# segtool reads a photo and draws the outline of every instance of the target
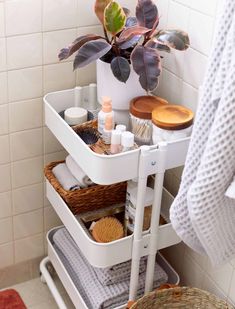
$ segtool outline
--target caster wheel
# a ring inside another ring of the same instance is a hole
[[[41,274],[40,279],[43,284],[46,284],[46,281],[43,275],[44,274]]]

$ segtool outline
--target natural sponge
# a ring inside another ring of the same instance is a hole
[[[103,243],[107,243],[121,238],[124,236],[124,232],[123,225],[116,218],[112,217],[105,217],[96,222],[96,223],[92,231],[92,235],[94,239],[98,242]]]

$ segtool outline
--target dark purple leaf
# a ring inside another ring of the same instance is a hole
[[[62,49],[61,50],[58,56],[59,60],[63,60],[68,58],[69,57],[75,52],[82,46],[86,43],[93,40],[102,39],[102,37],[94,34],[88,34],[83,36],[82,36],[78,38],[72,43],[67,47]]]
[[[137,25],[137,21],[136,17],[128,17],[126,21],[125,27],[128,27],[126,28],[131,27],[132,27],[136,25]]]
[[[91,41],[86,43],[79,49],[74,61],[74,70],[78,68],[81,68],[105,55],[111,48],[112,46],[106,42],[105,41],[95,40],[96,41]]]
[[[139,25],[147,28],[152,29],[158,21],[159,17],[158,16],[158,10],[156,6],[153,2],[152,0],[138,0],[138,3],[136,9],[136,15],[138,22]]]
[[[158,50],[161,51],[167,52],[170,53],[171,51],[171,49],[166,45],[159,42],[157,42],[153,40],[149,40],[145,45],[147,47],[153,48]]]
[[[189,47],[190,43],[188,34],[180,30],[163,30],[159,32],[158,32],[156,36],[155,35],[156,38],[159,42],[164,44],[171,48],[172,48],[183,51],[184,50],[185,50]]]
[[[126,59],[122,57],[118,56],[119,57],[114,58],[111,63],[111,68],[114,75],[118,80],[125,83],[128,79],[130,74],[130,65],[127,59]]]
[[[134,70],[139,76],[139,80],[142,87],[144,89],[147,91],[152,91],[157,87],[158,83],[158,78],[161,72],[161,68],[160,57],[158,53],[155,49],[149,47],[141,46],[136,46],[133,51],[131,55],[131,60]]]
[[[141,35],[137,35],[135,36],[131,39],[120,44],[119,43],[119,48],[122,49],[127,49],[134,46],[138,43],[141,38]]]
[[[123,10],[127,18],[128,17],[129,17],[131,12],[130,11],[128,8],[124,7],[123,6]]]

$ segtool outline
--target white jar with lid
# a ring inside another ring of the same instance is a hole
[[[135,186],[128,186],[127,191],[126,203],[125,208],[125,217],[127,230],[127,234],[132,234],[134,230],[135,220],[136,209],[137,199],[137,194],[138,190],[137,185]],[[154,191],[152,188],[148,187],[146,189],[144,208],[143,232],[145,232],[150,228],[151,218],[152,207],[154,196]]]
[[[156,144],[162,141],[171,141],[185,138],[190,136],[191,134],[194,115],[191,110],[182,106],[169,104],[167,105],[155,108],[152,113],[153,132],[152,137],[153,143]]]

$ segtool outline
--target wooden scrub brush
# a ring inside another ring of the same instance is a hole
[[[96,223],[93,228],[92,233],[93,238],[98,242],[103,243],[107,243],[121,238],[124,237],[124,231],[123,226],[119,221],[119,220],[113,217],[105,217],[96,222]]]

